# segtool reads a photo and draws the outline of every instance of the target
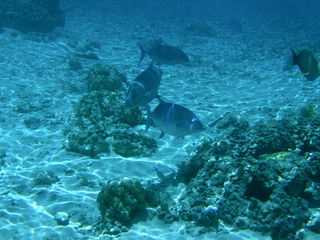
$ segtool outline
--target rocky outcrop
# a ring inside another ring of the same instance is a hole
[[[59,6],[59,0],[0,0],[0,21],[3,27],[7,27],[15,29],[20,31],[24,33],[33,32],[49,33],[53,31],[57,27],[63,27],[65,20],[62,12]]]

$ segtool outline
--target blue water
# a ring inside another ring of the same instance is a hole
[[[236,229],[232,224],[220,222],[219,229],[208,229],[202,233],[202,228],[185,219],[174,221],[167,224],[152,215],[157,210],[151,209],[147,221],[139,221],[118,236],[96,230],[95,225],[101,219],[96,199],[101,187],[110,180],[127,177],[145,181],[160,181],[155,167],[165,174],[175,171],[180,163],[189,158],[199,144],[206,138],[220,139],[225,133],[208,126],[203,132],[181,138],[166,135],[159,140],[160,130],[153,125],[146,133],[144,124],[137,125],[131,130],[155,140],[158,146],[157,151],[149,156],[137,157],[124,157],[116,153],[112,148],[95,158],[66,150],[68,134],[76,129],[74,108],[88,91],[85,79],[90,68],[98,63],[112,66],[127,77],[129,83],[151,63],[148,56],[139,64],[140,53],[136,43],[160,38],[166,44],[180,48],[189,56],[190,62],[186,64],[160,66],[163,72],[159,93],[164,99],[178,103],[192,110],[206,126],[229,112],[251,124],[270,119],[281,120],[290,113],[296,113],[306,106],[318,106],[320,102],[319,78],[309,82],[300,72],[299,68],[290,64],[291,50],[311,49],[316,59],[320,60],[320,1],[314,0],[303,1],[283,0],[263,1],[255,0],[159,0],[60,0],[60,6],[65,18],[65,24],[49,33],[23,33],[13,27],[8,27],[0,16],[0,75],[0,240],[15,239],[148,239],[271,239],[270,234],[248,229]],[[176,186],[169,185],[166,190],[177,202],[187,186],[180,184]],[[304,239],[320,239],[319,235],[303,226],[301,230]],[[87,45],[94,46],[87,52],[96,54],[99,59],[79,57],[78,53],[85,53]],[[70,59],[76,59],[81,66],[80,70],[71,70],[69,63]],[[58,223],[62,215],[69,219],[66,225]],[[319,208],[313,208],[312,216],[319,216]],[[150,103],[152,110],[159,103],[155,100]],[[105,140],[108,144],[115,140],[110,137]]]

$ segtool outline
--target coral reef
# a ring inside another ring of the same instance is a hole
[[[110,231],[116,226],[123,231],[126,227],[130,226],[139,220],[144,219],[147,214],[147,207],[154,207],[157,205],[157,201],[155,197],[155,193],[145,188],[139,180],[131,178],[124,178],[120,179],[115,179],[108,182],[101,190],[97,197],[98,207],[101,213],[102,221],[100,228],[103,228],[104,230],[108,229],[109,233],[115,234],[119,232]]]
[[[0,21],[2,22],[2,26],[7,27],[13,28],[20,31],[24,33],[34,32],[49,33],[53,31],[57,27],[63,27],[65,21],[62,10],[60,8],[59,4],[59,0],[44,0],[40,1],[30,0],[2,0],[0,3]]]
[[[145,157],[149,156],[153,154],[157,148],[157,145],[156,140],[147,137],[137,133],[128,131],[129,130],[120,130],[116,132],[115,132],[113,136],[115,140],[115,141],[112,145],[114,152],[124,157],[139,156],[145,156]]]
[[[127,82],[126,76],[122,74],[116,70],[116,69],[109,66],[104,66],[99,64],[95,64],[90,70],[86,78],[87,85],[90,92],[93,91],[101,91],[105,90],[112,91],[118,91],[123,90]]]
[[[140,156],[149,156],[157,150],[157,145],[155,140],[144,135],[143,133],[135,131],[132,127],[146,123],[140,110],[136,108],[132,109],[126,108],[123,103],[124,95],[111,92],[92,92],[84,95],[75,108],[75,117],[73,125],[77,126],[71,130],[67,130],[68,137],[65,146],[67,150],[94,157],[101,153],[109,153],[112,148],[116,153],[125,157]]]
[[[166,223],[181,220],[192,222],[186,227],[191,229],[194,225],[201,228],[198,232],[219,231],[222,222],[236,230],[249,229],[270,235],[273,240],[282,240],[302,238],[304,233],[300,229],[307,229],[314,232],[319,232],[319,216],[312,214],[311,208],[320,207],[320,160],[319,145],[312,144],[319,141],[320,135],[316,134],[320,128],[318,112],[314,111],[314,107],[309,107],[301,110],[299,114],[291,114],[281,120],[262,121],[252,126],[247,122],[229,113],[215,123],[216,130],[224,133],[220,139],[205,137],[187,160],[179,164],[177,172],[164,175],[156,168],[159,181],[150,180],[143,185],[136,180],[128,179],[110,181],[100,192],[97,200],[102,217],[107,221],[96,230],[102,230],[108,233],[119,233],[126,230],[134,222],[140,220],[134,217],[144,212],[147,206],[155,208],[155,215]],[[174,188],[181,191],[181,183],[186,187],[178,199],[173,200],[169,192]]]
[[[137,108],[129,108],[125,107],[124,102],[125,97],[124,86],[126,82],[125,76],[109,66],[94,65],[86,78],[90,93],[83,96],[75,107],[75,115],[73,120],[65,130],[67,137],[65,148],[69,151],[75,152],[92,157],[96,157],[101,153],[108,153],[112,150],[116,153],[125,157],[145,156],[149,156],[157,150],[157,145],[155,140],[147,136],[142,132],[137,131],[132,128],[138,125],[145,124],[146,121],[143,116],[141,111]]]
[[[220,139],[205,138],[188,160],[179,164],[176,179],[177,183],[182,182],[186,184],[186,188],[175,208],[179,210],[180,218],[204,227],[204,231],[217,230],[220,220],[236,229],[250,229],[272,235],[272,239],[294,239],[298,233],[308,222],[311,217],[310,207],[320,207],[319,180],[320,173],[319,132],[320,127],[319,114],[314,110],[314,106],[308,106],[298,114],[292,114],[281,120],[264,121],[252,126],[231,114],[226,114],[216,125],[217,131],[222,131],[226,134]],[[309,230],[318,231],[317,223],[310,224]]]

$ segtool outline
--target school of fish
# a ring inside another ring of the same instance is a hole
[[[147,130],[153,121],[153,124],[161,130],[160,138],[167,134],[178,137],[182,137],[203,131],[205,127],[197,116],[189,109],[183,106],[173,102],[166,102],[158,94],[158,90],[160,86],[162,76],[162,72],[159,66],[164,65],[184,64],[190,62],[188,55],[180,49],[176,47],[158,43],[146,50],[142,45],[138,43],[141,54],[140,59],[140,63],[147,54],[151,59],[151,64],[144,71],[140,73],[130,85],[125,101],[126,106],[131,107],[145,107],[148,114],[148,122],[146,128]],[[316,59],[310,50],[304,49],[297,54],[292,49],[292,65],[298,65],[298,66],[302,73],[300,74],[310,81],[314,81],[320,74],[317,60]],[[149,104],[155,98],[159,99],[159,104],[151,111]]]

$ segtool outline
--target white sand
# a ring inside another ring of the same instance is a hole
[[[189,66],[171,66],[163,67],[164,74],[160,94],[193,110],[206,124],[227,111],[231,111],[252,122],[270,116],[279,118],[290,109],[298,109],[308,103],[320,104],[319,78],[312,83],[297,75],[297,68],[288,68],[285,63],[290,53],[290,48],[314,48],[316,57],[320,60],[319,41],[314,37],[319,35],[320,21],[312,23],[302,17],[295,19],[281,19],[282,25],[276,26],[280,19],[275,17],[264,22],[264,16],[256,16],[259,23],[249,19],[243,19],[244,33],[235,34],[225,29],[217,27],[218,38],[196,38],[183,37],[183,28],[176,25],[148,23],[138,18],[122,18],[73,7],[66,12],[67,20],[65,29],[61,30],[62,36],[53,42],[37,42],[29,40],[19,32],[16,38],[9,33],[14,30],[8,29],[0,37],[0,149],[5,152],[0,165],[0,239],[112,239],[107,236],[92,236],[89,227],[100,217],[95,200],[100,188],[99,183],[103,183],[110,179],[125,176],[148,179],[157,177],[153,167],[158,167],[168,172],[187,157],[201,137],[209,134],[214,136],[214,130],[181,139],[166,136],[159,141],[160,150],[150,158],[123,158],[114,154],[95,159],[84,157],[65,151],[63,145],[65,140],[62,131],[73,111],[73,106],[85,92],[83,79],[87,70],[94,61],[84,61],[84,70],[72,73],[68,68],[68,61],[75,49],[69,46],[78,41],[81,46],[88,40],[98,40],[102,46],[99,54],[104,64],[111,64],[126,75],[131,81],[150,61],[145,59],[142,64],[138,66],[139,52],[136,46],[137,41],[154,37],[162,37],[168,44],[181,46],[192,58]],[[248,231],[237,233],[214,233],[197,236],[185,233],[183,222],[166,225],[154,219],[134,225],[128,233],[123,234],[118,238],[123,240],[148,239],[217,239],[221,240],[250,239],[270,239]],[[61,180],[51,185],[34,186],[33,179],[39,175],[51,172]],[[57,225],[55,218],[56,212],[64,212],[70,216],[70,224],[66,226]],[[39,128],[35,130],[27,129],[23,120],[34,117],[41,119]],[[152,128],[147,134],[157,138],[160,130]],[[216,27],[216,20],[212,19],[209,24]],[[295,27],[289,34],[286,29]],[[20,109],[31,109],[23,113]],[[63,1],[64,7],[69,6]]]

